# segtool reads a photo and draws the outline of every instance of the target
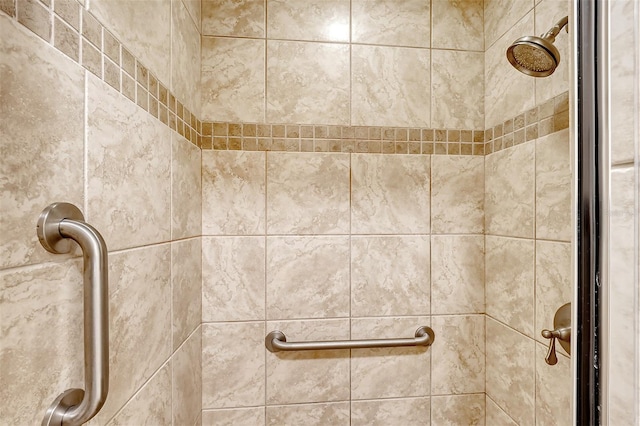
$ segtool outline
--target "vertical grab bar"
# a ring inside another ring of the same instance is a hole
[[[105,403],[108,391],[109,373],[108,273],[108,256],[105,241],[96,229],[84,222],[84,217],[80,210],[72,204],[57,202],[45,208],[38,219],[37,232],[41,244],[48,251],[54,253],[68,253],[71,249],[70,239],[76,241],[83,251],[84,310],[84,371],[85,389],[69,389],[58,396],[47,410],[41,426],[76,426],[85,423],[95,416]]]

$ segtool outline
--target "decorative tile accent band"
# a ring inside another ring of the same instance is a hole
[[[202,149],[262,151],[382,153],[387,154],[486,155],[569,127],[569,95],[565,92],[492,128],[484,130],[354,126],[202,122],[190,111],[118,40],[83,6],[76,1],[58,2],[31,0],[0,1],[0,10],[17,20],[21,24],[118,91],[173,130]]]

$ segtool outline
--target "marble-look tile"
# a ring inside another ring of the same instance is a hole
[[[572,424],[572,400],[573,382],[571,360],[567,357],[558,355],[558,364],[551,366],[544,361],[547,353],[547,346],[540,344],[536,344],[535,356],[536,370],[536,424],[543,425],[568,425]],[[609,423],[612,424],[624,424],[622,423]],[[556,344],[556,349],[560,346]]]
[[[497,405],[492,399],[487,396],[486,398],[485,415],[485,421],[486,425],[491,426],[517,426],[516,422],[512,419],[504,412],[502,408]]]
[[[637,114],[634,119],[634,91],[630,89],[638,77],[638,71],[634,67],[638,60],[640,44],[633,27],[637,27],[638,12],[634,14],[634,0],[617,0],[609,2],[609,19],[611,23],[615,22],[615,25],[610,25],[609,48],[609,59],[610,63],[609,72],[610,107],[611,133],[611,163],[616,164],[632,161],[635,155],[634,139],[634,126],[637,130],[638,122]]]
[[[194,332],[176,352],[172,359],[172,416],[174,425],[194,425],[201,411],[202,403],[202,374],[201,365],[202,347],[201,330],[200,328]]]
[[[193,113],[200,115],[200,85],[201,63],[201,36],[183,1],[176,0],[171,2],[172,15],[171,50],[171,90],[178,100]]]
[[[335,153],[267,153],[267,234],[344,234],[349,232],[349,193],[350,187],[349,154]]]
[[[16,13],[19,24],[20,23],[47,42],[49,42],[51,35],[51,27],[50,16],[47,5],[43,4],[44,3],[36,0],[20,0],[15,3],[17,9]]]
[[[89,5],[91,13],[129,49],[131,53],[143,63],[165,86],[169,87],[171,80],[171,61],[166,57],[172,43],[171,36],[171,0],[153,0],[141,1],[119,0],[92,0]]]
[[[536,238],[566,241],[570,241],[573,233],[572,214],[572,178],[569,128],[540,138],[536,142],[535,162],[536,166]]]
[[[469,395],[441,396],[433,396],[431,399],[431,426],[449,426],[464,425],[485,426],[485,394],[471,394]],[[496,426],[494,423],[489,426]]]
[[[224,121],[263,122],[265,118],[265,40],[225,38],[219,37],[202,37],[201,111],[203,120]]]
[[[350,408],[348,402],[339,402],[337,403],[303,404],[304,405],[272,406],[266,408],[266,424],[274,426],[281,425],[297,425],[320,426],[330,425],[335,426],[346,426],[350,425]]]
[[[142,248],[109,255],[110,341],[110,388],[109,397],[96,418],[97,423],[103,423],[112,417],[155,372],[171,355],[171,263],[170,244]]]
[[[431,236],[431,314],[485,313],[484,257],[484,235],[473,235],[457,236]]]
[[[352,233],[357,234],[383,233],[388,234],[411,233],[430,233],[430,164],[429,157],[421,156],[351,154],[351,187],[352,193],[351,207]]]
[[[638,267],[637,246],[633,239],[637,237],[638,227],[637,220],[638,214],[635,208],[639,196],[633,167],[612,169],[610,179],[611,184],[610,205],[609,268],[610,272],[609,281],[609,352],[615,357],[609,365],[609,418],[610,424],[620,424],[633,423],[634,390],[634,376],[629,373],[629,366],[633,365],[636,355],[638,339],[640,338],[632,320],[637,313],[637,307],[634,303],[634,292],[638,285],[636,272]],[[636,235],[631,231],[635,229]]]
[[[479,234],[484,232],[484,198],[485,194],[484,179],[484,169],[485,161],[484,157],[471,156],[435,155],[431,158],[431,232],[435,234],[464,233],[475,233]]]
[[[529,238],[533,238],[534,234],[535,168],[535,145],[533,141],[491,154],[485,158],[485,222],[487,234]]]
[[[351,4],[352,16],[352,41],[358,43],[423,47],[430,47],[430,19],[431,15],[430,2],[418,0],[405,0],[400,8],[395,0],[352,0]]]
[[[431,390],[431,395],[474,393],[485,391],[485,319],[483,315],[457,316],[433,316],[431,321],[435,336],[434,344],[430,347],[432,363]]]
[[[198,30],[200,32],[202,17],[201,19],[202,0],[182,0]]]
[[[384,426],[396,424],[399,425],[421,425],[428,424],[428,420],[430,416],[430,398],[404,398],[400,399],[379,400],[361,401],[353,401],[351,404],[351,426]]]
[[[267,122],[284,123],[315,124],[319,123],[349,125],[350,77],[349,45],[338,44],[281,41],[267,41]]]
[[[264,320],[265,313],[265,237],[203,237],[202,246],[202,257],[203,261],[202,270],[203,277],[202,312],[202,318],[203,322],[214,321],[231,321]]]
[[[485,243],[485,256],[486,314],[533,338],[535,333],[534,328],[534,304],[535,282],[534,269],[535,257],[533,240],[516,239],[492,236],[486,236]]]
[[[264,322],[253,322],[249,323],[206,323],[202,325],[202,409],[240,407],[263,405],[265,400],[265,350],[264,346],[265,330]]]
[[[325,350],[319,351],[282,352],[275,353],[267,352],[266,397],[267,404],[283,404],[349,400],[349,373],[350,369],[349,350]],[[339,319],[337,320],[315,320],[299,321],[267,322],[267,332],[279,330],[286,335],[288,341],[337,340],[349,340],[349,319]]]
[[[248,426],[265,425],[265,407],[257,407],[255,408],[226,409],[220,410],[205,410],[202,414],[202,426]]]
[[[268,18],[267,27],[269,38],[276,39],[349,42],[350,38],[349,30],[350,26],[350,0],[268,0],[267,5]]]
[[[432,106],[431,126],[435,128],[449,128],[478,129],[484,127],[484,52],[477,52],[442,50],[432,50],[431,100]],[[434,3],[448,3],[440,0]]]
[[[459,0],[455,1],[443,0],[437,0],[432,2],[432,15],[434,18],[432,24],[432,48],[456,49],[470,51],[484,51],[483,4],[483,0]]]
[[[553,44],[559,51],[561,60],[557,68],[552,75],[542,78],[534,78],[535,83],[536,104],[541,104],[545,101],[563,93],[570,89],[571,52],[570,45],[571,34],[567,32],[566,27],[557,35]],[[565,16],[570,15],[570,0],[543,0],[535,6],[535,27],[534,34],[539,35],[544,34]],[[575,28],[571,22],[568,27]]]
[[[202,235],[254,235],[265,234],[265,153],[261,152],[211,151],[202,151]]]
[[[429,314],[430,304],[430,245],[428,236],[353,236],[351,243],[351,316],[416,315]]]
[[[172,293],[172,308],[173,350],[177,349],[196,328],[200,324],[202,316],[202,305],[201,301],[202,291],[202,243],[200,237],[186,240],[171,243],[171,271]]]
[[[62,263],[43,264],[0,272],[0,380],[0,397],[4,402],[0,406],[0,417],[3,423],[15,425],[39,424],[46,410],[54,399],[66,389],[83,386],[83,292],[82,261],[70,260]]]
[[[87,147],[87,203],[86,220],[100,230],[110,250],[115,250],[170,240],[171,217],[171,130],[103,82],[88,74],[87,89],[87,137],[91,142]]]
[[[201,150],[183,137],[173,131],[171,135],[172,143],[172,163],[171,180],[172,190],[171,235],[173,240],[201,235],[202,225],[202,205],[201,174]]]
[[[506,59],[506,50],[515,40],[525,35],[534,35],[534,14],[532,10],[505,34],[501,37],[490,47],[485,51],[485,128],[492,127],[510,118],[535,106],[535,79],[516,70]],[[494,0],[485,3],[485,9],[489,5],[501,3],[498,14],[502,14],[504,10],[510,11],[510,5],[520,5],[523,0]],[[524,0],[530,4],[533,0]]]
[[[522,426],[534,424],[535,410],[534,404],[535,392],[535,342],[519,333],[497,322],[490,318],[486,319],[486,393],[494,401],[518,424]],[[487,414],[490,409],[487,405]]]
[[[265,19],[264,0],[245,0],[241,1],[233,0],[202,0],[202,35],[215,35],[245,37],[254,37],[259,38],[265,36]]]
[[[570,243],[536,241],[536,280],[535,293],[536,303],[535,310],[536,320],[534,336],[540,342],[547,344],[549,340],[542,337],[540,333],[544,329],[554,330],[553,320],[557,309],[563,305],[572,301],[573,295],[571,260],[572,250]],[[560,345],[556,345],[559,352],[564,352]]]
[[[147,426],[162,425],[167,425],[171,424],[171,399],[172,395],[171,390],[172,379],[171,374],[171,364],[167,363],[155,374],[117,414],[107,425],[112,426],[149,425]]]
[[[2,83],[0,87],[0,140],[0,202],[2,206],[0,254],[0,268],[29,264],[52,258],[40,245],[34,229],[40,212],[49,204],[56,201],[70,202],[83,209],[83,143],[84,71],[63,55],[56,53],[45,43],[11,19],[2,15],[0,21],[0,79]]]
[[[533,0],[484,0],[484,44],[485,50],[489,49],[499,38],[518,23],[534,6]],[[534,34],[532,33],[523,33],[522,35]]]
[[[355,349],[351,351],[351,399],[362,399],[425,396],[429,396],[430,376],[430,369],[424,367],[430,364],[432,347],[418,347],[363,349]],[[351,339],[391,338],[406,337],[413,337],[420,326],[429,326],[429,317],[392,317],[390,318],[364,318],[351,320]]]
[[[426,49],[395,47],[353,45],[351,63],[351,125],[426,127],[430,126],[431,103],[430,82],[431,64],[430,51]]]
[[[292,236],[290,237],[268,237],[266,257],[266,313],[268,319],[319,318],[349,316],[349,236],[328,237],[320,236]]]

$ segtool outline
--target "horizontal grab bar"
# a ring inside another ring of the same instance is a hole
[[[311,341],[303,342],[287,342],[286,336],[280,331],[275,330],[269,333],[265,339],[265,346],[270,352],[291,351],[316,350],[347,349],[377,348],[394,347],[431,346],[436,336],[430,327],[422,326],[415,331],[415,338],[370,339],[362,340]]]

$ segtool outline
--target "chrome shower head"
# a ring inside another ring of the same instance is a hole
[[[560,62],[560,54],[558,50],[554,45],[555,38],[562,28],[566,26],[568,22],[568,16],[561,20],[551,29],[545,34],[539,37],[535,36],[525,36],[518,39],[508,48],[506,54],[509,61],[517,70],[531,76],[538,77],[543,77],[551,75],[555,70]]]

